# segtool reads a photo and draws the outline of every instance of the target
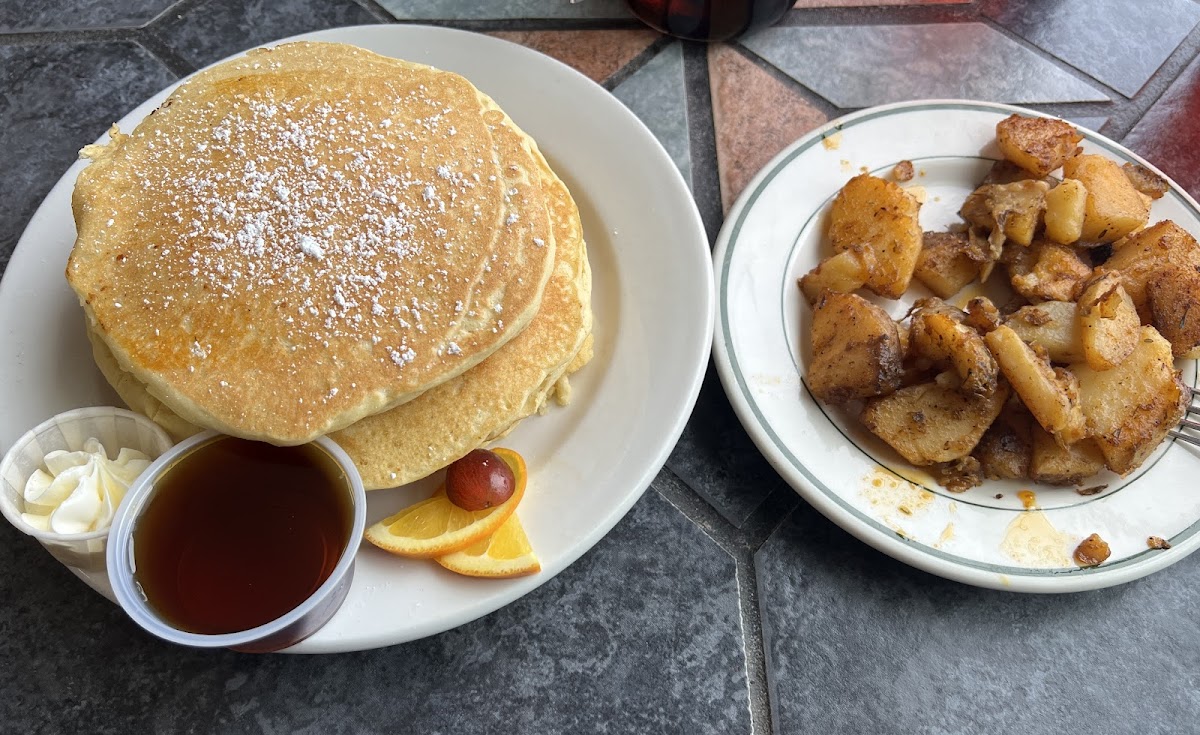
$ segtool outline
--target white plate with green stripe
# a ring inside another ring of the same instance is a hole
[[[861,540],[905,563],[943,577],[983,587],[1028,592],[1066,592],[1100,588],[1133,580],[1181,560],[1200,545],[1200,449],[1168,438],[1140,468],[1124,478],[1107,472],[1086,481],[1086,489],[989,480],[963,493],[950,493],[863,428],[853,416],[818,403],[804,385],[810,310],[803,302],[795,281],[830,253],[823,237],[830,201],[848,179],[864,170],[885,176],[901,160],[911,160],[918,175],[905,185],[925,188],[920,224],[926,230],[941,230],[956,220],[958,208],[1000,155],[995,143],[995,123],[1013,113],[1041,114],[1005,105],[960,100],[934,100],[887,105],[854,113],[815,130],[778,155],[750,183],[729,214],[713,254],[719,301],[713,352],[721,379],[739,418],[760,450],[785,480],[816,509]],[[1150,222],[1170,219],[1194,234],[1200,233],[1200,206],[1173,182],[1167,195],[1153,203]],[[1111,545],[1111,558],[1097,567],[1081,568],[1071,559],[1078,542],[1095,532]],[[1113,141],[1081,128],[1084,151],[1154,167]],[[915,281],[903,300],[872,299],[898,319],[915,299],[929,294]],[[1197,385],[1196,361],[1178,363],[1187,384]],[[1150,549],[1148,538],[1166,538],[1171,549]],[[1078,491],[1106,486],[1092,495]]]

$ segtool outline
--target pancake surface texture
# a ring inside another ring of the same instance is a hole
[[[353,459],[367,489],[389,488],[422,478],[476,448],[508,433],[521,419],[544,410],[551,395],[565,406],[569,392],[567,377],[591,360],[591,273],[578,211],[567,189],[533,147],[540,166],[557,243],[555,263],[538,312],[525,330],[478,366],[393,409],[366,418],[330,435]],[[200,431],[154,399],[134,377],[121,370],[102,342],[93,336],[95,359],[106,378],[130,407],[157,422],[178,440]]]
[[[299,444],[413,400],[483,362],[531,325],[556,262],[556,228],[545,205],[556,180],[545,177],[541,156],[498,108],[457,75],[338,44],[298,43],[250,53],[196,75],[132,132],[86,152],[94,160],[80,175],[72,202],[79,235],[66,274],[85,309],[99,362],[112,359],[105,375],[128,374],[122,396],[139,391],[179,422],[279,444]]]

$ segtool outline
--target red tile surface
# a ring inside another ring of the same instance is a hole
[[[776,154],[803,134],[827,121],[827,116],[809,103],[797,89],[769,74],[732,47],[724,44],[711,46],[708,56],[718,163],[723,208],[726,213],[750,179]]]
[[[529,47],[560,60],[578,70],[597,82],[602,83],[641,53],[661,36],[655,30],[633,30],[555,31],[502,31],[488,34]]]
[[[1188,191],[1194,197],[1200,197],[1200,56],[1191,63],[1125,138],[1124,144],[1147,159],[1162,170]]]

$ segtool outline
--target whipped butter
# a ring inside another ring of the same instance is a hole
[[[43,461],[45,469],[38,469],[29,478],[24,489],[25,512],[21,515],[24,521],[37,529],[64,534],[76,534],[106,529],[110,524],[117,508],[131,484],[150,463],[150,458],[142,452],[122,447],[115,459],[110,459],[99,440],[89,437],[81,451],[56,450],[47,454]]]

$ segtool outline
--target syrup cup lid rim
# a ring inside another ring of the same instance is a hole
[[[334,590],[353,564],[365,528],[366,496],[357,468],[343,449],[328,437],[320,437],[312,442],[328,452],[345,473],[352,500],[352,524],[346,546],[333,569],[323,582],[301,603],[277,618],[250,629],[220,634],[201,634],[184,631],[163,620],[137,590],[131,555],[132,530],[138,517],[152,494],[153,484],[164,471],[180,459],[210,441],[228,436],[215,431],[206,431],[186,439],[155,460],[130,488],[111,525],[112,537],[107,546],[107,567],[110,582],[119,605],[136,623],[149,632],[169,642],[200,648],[227,648],[247,645],[284,630],[316,608],[324,598]]]
[[[160,453],[160,457],[171,453],[174,443],[167,432],[147,417],[127,409],[110,406],[89,406],[72,409],[53,415],[22,434],[13,442],[0,461],[0,477],[5,472],[28,443],[57,424],[66,421],[86,420],[100,413],[108,413],[133,420],[156,436],[166,448]],[[8,502],[0,501],[0,513],[19,531],[40,541],[67,543],[102,539],[109,535],[116,518],[105,528],[86,532],[69,534],[43,530],[31,526],[21,516],[21,510]]]

